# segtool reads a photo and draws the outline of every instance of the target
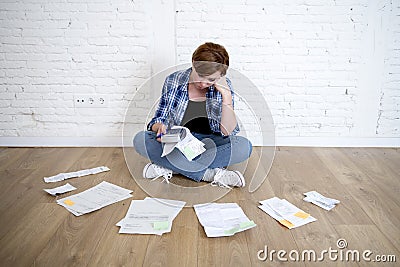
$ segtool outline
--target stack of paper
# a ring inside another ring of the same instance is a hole
[[[68,183],[65,185],[50,189],[42,189],[45,191],[54,196],[56,196],[56,195],[68,192],[75,190],[76,190],[76,188]]]
[[[152,198],[147,197],[143,200],[132,200],[131,204],[125,217],[116,225],[120,227],[119,233],[132,234],[154,234],[161,235],[164,233],[170,232],[172,228],[172,223],[174,219],[182,209],[186,203],[182,201],[162,199]]]
[[[258,207],[261,209],[273,218],[279,222],[283,225],[290,229],[304,225],[311,222],[316,221],[316,219],[309,214],[303,211],[295,206],[284,199],[280,199],[275,197],[269,199],[261,201],[260,202],[261,205]]]
[[[87,190],[77,194],[64,198],[57,200],[57,203],[65,208],[75,215],[78,216],[97,210],[106,206],[131,197],[132,190],[129,190],[104,181],[99,184]]]
[[[235,203],[208,203],[204,204],[193,205],[199,221],[204,228],[207,236],[210,237],[231,236],[238,232],[244,231],[251,228],[255,227],[257,225],[253,221],[249,220],[239,205]]]
[[[204,152],[206,149],[204,148],[205,144],[199,140],[194,136],[193,136],[188,128],[179,126],[173,126],[172,129],[175,130],[184,130],[184,137],[178,142],[174,142],[164,143],[162,157],[166,156],[167,155],[172,152],[175,147],[181,151],[186,158],[190,161],[191,161],[196,157]]]
[[[67,179],[84,176],[88,175],[95,174],[106,171],[109,171],[110,169],[108,167],[102,166],[100,167],[99,167],[88,169],[77,171],[75,172],[61,173],[54,176],[48,177],[44,177],[44,180],[46,183],[55,182],[61,181]]]
[[[186,132],[183,127],[182,128],[174,129],[167,130],[166,134],[163,134],[161,137],[161,142],[164,143],[176,143],[185,138]]]
[[[329,198],[326,197],[322,195],[315,191],[311,191],[303,194],[306,196],[303,200],[307,202],[310,202],[328,211],[332,209],[336,206],[336,204],[340,203],[340,201],[335,199]]]

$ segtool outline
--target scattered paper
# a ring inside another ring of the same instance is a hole
[[[332,209],[336,206],[336,204],[340,203],[340,201],[335,199],[329,198],[326,197],[315,191],[311,191],[303,194],[306,196],[303,200],[305,200],[304,201],[312,203],[328,211]]]
[[[161,235],[164,233],[170,232],[172,228],[172,223],[175,218],[182,209],[186,203],[182,201],[162,199],[150,198],[147,197],[143,200],[132,200],[129,208],[125,217],[116,224],[120,227],[119,233],[128,234],[154,234]]]
[[[72,178],[84,176],[88,175],[95,174],[106,171],[107,171],[111,170],[109,168],[105,166],[100,166],[102,167],[97,167],[89,169],[86,169],[78,171],[65,173],[61,173],[54,176],[48,177],[44,177],[44,180],[46,183],[55,182],[61,181]]]
[[[208,203],[204,204],[193,205],[199,221],[204,228],[207,237],[212,237],[231,236],[236,233],[241,232],[247,230],[256,226],[256,224],[247,217],[239,205],[235,203]]]
[[[75,215],[78,216],[89,213],[122,200],[132,197],[132,191],[104,181],[99,184],[89,189],[77,194],[73,195],[57,200],[57,203],[62,206]]]
[[[261,201],[259,208],[265,212],[283,225],[290,229],[298,227],[317,220],[309,214],[303,211],[295,206],[284,199],[280,199],[275,197],[269,199]]]
[[[164,143],[162,157],[166,156],[167,155],[172,152],[173,149],[176,148],[180,150],[189,161],[191,161],[196,157],[205,151],[207,150],[203,147],[206,145],[191,134],[189,129],[185,127],[179,126],[174,126],[170,129],[181,129],[185,130],[185,134],[183,138],[183,139],[178,142]]]
[[[76,190],[76,188],[68,183],[65,185],[50,189],[43,189],[43,190],[52,195],[55,196],[59,194],[65,193],[68,192],[75,190]]]

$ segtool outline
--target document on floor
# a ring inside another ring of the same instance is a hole
[[[50,189],[42,189],[45,191],[50,194],[54,196],[64,193],[72,191],[78,189],[68,183],[65,185]]]
[[[262,204],[258,207],[283,225],[290,229],[298,227],[306,224],[317,220],[309,214],[298,208],[286,200],[277,198],[278,197],[272,197],[274,198],[267,199],[259,202]]]
[[[200,223],[204,228],[207,237],[214,237],[231,236],[236,233],[241,232],[247,230],[256,226],[256,224],[246,216],[242,209],[238,204],[234,203],[207,203],[203,204],[193,205],[197,216]]]
[[[174,126],[170,129],[177,130],[179,129],[184,130],[184,134],[181,135],[182,139],[178,142],[165,142],[163,146],[163,152],[161,156],[163,157],[167,155],[172,152],[174,148],[175,148],[179,149],[188,160],[191,161],[196,157],[204,152],[206,149],[203,147],[206,145],[191,134],[189,129],[185,127],[178,126]]]
[[[124,234],[152,234],[161,235],[164,233],[170,232],[172,228],[172,223],[175,218],[182,209],[186,203],[186,202],[174,200],[153,198],[148,197],[143,200],[132,200],[129,208],[125,217],[116,224],[120,227],[119,233]]]
[[[90,169],[86,169],[78,171],[65,173],[60,173],[54,176],[46,177],[44,177],[44,180],[46,183],[55,182],[61,181],[72,178],[85,176],[87,175],[96,174],[102,172],[111,170],[107,167],[105,166],[101,166],[99,167],[92,168]]]
[[[306,193],[303,194],[307,197],[303,198],[304,201],[312,203],[328,211],[332,209],[336,206],[336,204],[340,203],[340,201],[335,199],[326,197],[315,191],[310,191]]]
[[[77,194],[73,195],[57,200],[57,203],[62,206],[75,215],[78,216],[89,213],[104,207],[123,200],[132,197],[132,191],[110,183],[105,181],[89,189]]]

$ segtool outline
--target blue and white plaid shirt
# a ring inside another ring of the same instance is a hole
[[[151,130],[152,125],[159,122],[165,125],[180,125],[185,113],[189,101],[188,86],[191,68],[175,72],[169,75],[166,79],[163,86],[161,98],[157,109],[154,116],[147,126],[148,130]],[[206,108],[211,130],[216,134],[220,134],[223,135],[220,128],[222,109],[222,97],[220,92],[212,85],[208,89],[206,93]],[[227,82],[232,94],[232,103],[234,106],[234,93],[232,88],[231,81],[227,78]],[[239,132],[239,128],[237,124],[235,128],[231,133],[232,136]]]

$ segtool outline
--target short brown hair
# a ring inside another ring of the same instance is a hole
[[[216,72],[216,71],[220,71],[222,75],[225,75],[227,70],[229,66],[229,56],[225,48],[221,45],[210,42],[206,42],[198,47],[194,52],[192,56],[192,60],[197,73],[204,75],[210,75]]]

